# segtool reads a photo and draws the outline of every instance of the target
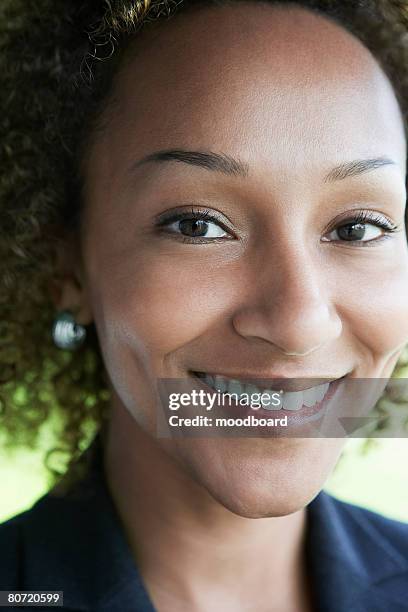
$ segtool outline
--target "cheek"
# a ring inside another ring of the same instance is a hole
[[[158,359],[190,342],[208,330],[218,318],[226,319],[227,313],[237,291],[236,283],[229,281],[221,267],[217,269],[213,262],[206,266],[204,257],[166,257],[166,255],[145,253],[143,257],[125,259],[116,265],[111,264],[102,278],[91,278],[92,301],[96,309],[95,315],[101,334],[106,337],[113,330],[119,333],[123,340],[145,350],[154,359]]]
[[[381,262],[380,257],[375,265],[367,266],[365,273],[354,271],[352,266],[348,267],[347,278],[343,273],[339,280],[338,300],[340,315],[346,322],[346,328],[352,337],[356,338],[365,348],[369,349],[372,355],[385,358],[408,342],[408,257],[404,247],[398,257],[394,256],[393,260],[388,262]]]
[[[202,261],[195,263],[192,258],[170,257],[147,253],[141,250],[140,256],[136,257],[98,259],[97,267],[89,260],[89,277],[95,321],[103,357],[114,393],[126,407],[145,431],[155,432],[155,415],[157,411],[157,376],[169,376],[170,371],[166,364],[166,356],[173,353],[207,331],[220,316],[224,321],[234,290],[219,272],[217,278]],[[104,275],[96,275],[96,269],[104,269]]]

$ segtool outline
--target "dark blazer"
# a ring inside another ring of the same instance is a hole
[[[59,498],[45,495],[29,510],[0,525],[0,590],[64,590],[64,609],[73,611],[124,612],[154,612],[154,607],[139,575],[103,477],[100,457],[93,464],[92,470],[74,495]],[[322,491],[307,507],[307,559],[317,600],[316,612],[408,612],[408,524],[388,519],[359,507],[342,502]],[[31,607],[35,610],[45,610],[50,608]]]

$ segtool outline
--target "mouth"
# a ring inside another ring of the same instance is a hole
[[[262,410],[273,411],[282,411],[298,412],[302,410],[312,411],[320,406],[325,399],[334,392],[340,382],[348,376],[348,374],[335,378],[329,378],[320,377],[304,379],[267,379],[257,380],[257,385],[243,378],[233,378],[212,373],[200,372],[191,372],[193,376],[216,392],[223,394],[234,394],[239,400],[244,396],[250,398],[254,395],[258,402],[261,395],[267,400],[268,396],[276,398],[278,393],[281,399],[278,405],[274,402],[262,402]]]

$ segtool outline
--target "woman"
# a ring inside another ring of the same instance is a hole
[[[56,398],[64,420],[60,449],[70,453],[72,467],[82,453],[88,425],[96,422],[99,433],[87,454],[89,470],[66,488],[62,482],[30,510],[1,526],[0,590],[63,591],[65,610],[242,611],[403,611],[408,606],[408,526],[334,499],[321,491],[342,450],[346,438],[301,420],[297,435],[258,429],[256,434],[166,435],[157,431],[158,382],[174,380],[221,392],[249,382],[262,391],[278,381],[279,391],[299,393],[325,380],[332,391],[341,380],[388,380],[398,366],[408,338],[408,255],[404,220],[406,197],[407,14],[404,2],[182,2],[136,1],[65,3],[19,1],[3,8],[4,153],[2,205],[3,316],[9,335],[2,350],[4,430],[34,445],[36,429],[51,413]],[[306,405],[292,407],[283,399],[282,415],[310,415]],[[328,413],[328,395],[313,405]]]

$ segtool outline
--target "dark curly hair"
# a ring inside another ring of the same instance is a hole
[[[86,344],[74,354],[54,348],[50,331],[56,313],[49,293],[54,278],[58,280],[57,257],[58,246],[79,227],[83,197],[82,164],[93,136],[102,127],[117,71],[132,40],[151,22],[163,21],[188,10],[198,10],[204,6],[230,4],[240,0],[86,0],[79,2],[59,0],[2,0],[0,10],[0,95],[2,112],[0,122],[1,175],[0,186],[0,419],[4,446],[11,448],[20,445],[35,449],[42,424],[55,424],[56,443],[45,459],[52,481],[79,459],[94,433],[106,423],[109,412],[109,392],[94,326],[90,326]],[[354,34],[371,50],[392,82],[407,126],[408,106],[408,2],[404,0],[279,0],[261,0],[267,4],[298,5],[332,18]],[[67,458],[63,470],[52,463],[56,452]],[[404,352],[393,375],[406,365],[407,356]],[[386,392],[376,407],[385,413]]]

